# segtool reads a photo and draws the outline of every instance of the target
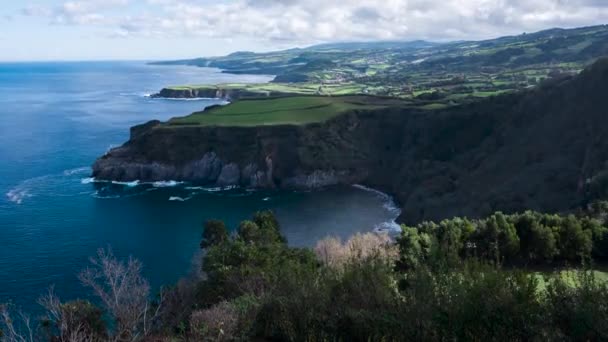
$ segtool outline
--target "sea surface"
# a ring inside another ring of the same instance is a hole
[[[86,298],[88,293],[79,283],[77,275],[97,249],[110,247],[118,257],[134,256],[143,262],[145,275],[154,287],[173,283],[190,272],[197,252],[204,220],[213,218],[225,220],[232,228],[258,210],[271,209],[275,211],[290,244],[297,246],[312,246],[316,240],[328,235],[346,238],[355,232],[368,231],[381,226],[390,227],[398,211],[388,196],[362,187],[339,187],[313,192],[281,192],[207,189],[169,181],[151,184],[117,184],[96,182],[90,178],[90,164],[107,150],[126,141],[130,126],[154,119],[164,120],[190,113],[221,101],[216,99],[182,100],[151,99],[148,95],[167,85],[267,81],[272,77],[222,74],[218,69],[172,66],[151,66],[143,62],[83,62],[79,63],[22,63],[0,64],[0,302],[11,302],[25,311],[37,311],[36,299],[51,285],[63,299]]]

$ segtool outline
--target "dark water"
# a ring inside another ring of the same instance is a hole
[[[165,120],[173,116],[184,115],[220,101],[214,100],[180,101],[151,99],[144,96],[170,84],[237,82],[257,82],[269,80],[264,76],[226,75],[212,69],[148,66],[143,62],[0,64],[0,302],[10,301],[27,310],[34,310],[36,298],[51,284],[64,299],[86,296],[75,275],[97,248],[110,246],[118,256],[132,255],[143,261],[147,278],[156,286],[172,283],[189,272],[193,255],[197,252],[202,221],[212,218],[223,219],[233,226],[256,210],[274,209],[292,245],[309,245],[328,234],[346,237],[354,232],[370,230],[380,224],[391,221],[396,215],[389,199],[381,194],[353,187],[335,188],[317,192],[255,192],[237,189],[219,192],[209,189],[192,188],[186,184],[117,185],[91,182],[89,165],[109,148],[126,141],[130,126],[153,119]]]

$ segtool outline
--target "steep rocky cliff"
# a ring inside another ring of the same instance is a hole
[[[575,78],[557,81],[523,93],[500,96],[466,105],[435,111],[400,108],[349,112],[323,123],[299,126],[223,127],[172,127],[155,122],[132,128],[130,141],[100,158],[94,165],[93,177],[116,180],[185,180],[209,184],[288,188],[311,188],[334,184],[363,183],[394,195],[403,208],[402,221],[415,222],[427,219],[440,219],[457,215],[476,217],[498,210],[509,212],[525,210],[562,211],[578,206],[593,197],[608,195],[608,96],[608,60],[602,60]]]
[[[245,88],[234,88],[212,87],[205,87],[195,88],[184,87],[182,88],[164,88],[158,93],[151,95],[154,98],[172,98],[176,99],[193,98],[217,98],[231,100],[247,98],[273,97],[280,96],[286,96],[290,94],[288,93],[269,91],[264,92],[262,91],[252,91]]]

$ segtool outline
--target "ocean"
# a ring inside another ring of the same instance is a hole
[[[224,219],[233,230],[241,220],[249,218],[254,211],[269,209],[275,211],[290,244],[296,246],[313,246],[316,240],[328,235],[346,238],[354,233],[368,231],[380,226],[389,226],[399,213],[388,196],[362,187],[338,187],[312,192],[227,190],[209,189],[173,182],[116,184],[97,182],[90,178],[90,165],[109,148],[120,145],[128,139],[129,127],[153,119],[166,120],[175,116],[182,116],[223,101],[215,99],[180,100],[151,99],[148,95],[168,85],[191,84],[262,82],[270,80],[270,76],[234,75],[225,74],[216,69],[181,66],[154,66],[141,62],[60,62],[54,63],[0,63],[0,303],[10,302],[22,310],[37,312],[36,299],[52,285],[63,300],[88,297],[88,292],[78,281],[77,275],[99,248],[111,248],[118,257],[134,256],[143,262],[145,276],[155,288],[171,284],[191,272],[198,249],[204,220]]]

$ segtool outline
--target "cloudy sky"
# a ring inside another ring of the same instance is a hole
[[[219,55],[239,50],[263,51],[335,41],[403,40],[425,39],[437,41],[492,38],[497,36],[530,32],[553,27],[573,27],[608,23],[608,0],[213,0],[23,0],[19,1],[4,1],[0,10],[0,60],[10,61],[29,60],[146,59],[167,59]]]

